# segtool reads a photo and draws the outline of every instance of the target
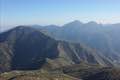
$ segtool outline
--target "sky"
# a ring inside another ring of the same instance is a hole
[[[33,25],[31,24],[46,25],[51,24],[62,25],[68,22],[75,20],[80,20],[80,21],[85,23],[91,21],[95,21],[99,23],[106,23],[104,24],[113,23],[119,23],[120,21],[120,0],[0,0],[0,27],[1,29],[5,29],[13,27],[17,25]]]

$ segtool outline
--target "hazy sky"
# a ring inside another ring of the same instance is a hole
[[[0,26],[4,27],[4,28],[17,25],[21,25],[38,24],[44,25],[51,24],[56,24],[60,25],[74,20],[79,20],[83,22],[94,21],[105,23],[116,23],[120,22],[120,0],[0,0]]]

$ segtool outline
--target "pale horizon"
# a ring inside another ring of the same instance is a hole
[[[107,24],[111,24],[120,23],[120,0],[99,0],[101,1],[95,0],[59,0],[61,1],[53,0],[0,0],[0,9],[1,13],[0,18],[0,26],[2,26],[2,29],[8,29],[18,25],[32,25],[36,24],[41,25],[48,25],[52,24],[59,25],[63,25],[69,22],[76,20],[78,20],[84,23],[86,23],[90,21],[94,21],[98,23]]]

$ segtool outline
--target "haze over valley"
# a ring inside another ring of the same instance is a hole
[[[120,0],[0,0],[0,80],[120,80]]]
[[[38,25],[26,26],[18,26],[9,30],[6,31],[0,34],[0,51],[1,57],[0,55],[1,63],[0,70],[3,74],[1,74],[2,77],[6,79],[10,79],[14,77],[19,80],[19,79],[20,78],[18,77],[24,73],[18,71],[17,73],[15,72],[14,71],[18,70],[22,70],[23,71],[27,70],[24,75],[27,75],[24,77],[20,76],[21,80],[22,78],[27,80],[27,77],[28,76],[28,80],[30,77],[31,73],[29,72],[28,71],[33,70],[38,70],[39,72],[33,71],[31,79],[33,79],[38,77],[41,79],[47,78],[46,74],[48,74],[48,78],[49,80],[50,76],[48,73],[54,72],[59,74],[58,75],[54,74],[53,75],[57,77],[59,80],[59,75],[62,75],[65,80],[68,79],[64,76],[69,74],[68,80],[83,79],[81,80],[101,80],[101,77],[105,76],[108,77],[108,80],[115,80],[119,79],[119,76],[114,76],[113,73],[116,74],[120,73],[119,72],[120,64],[120,54],[119,47],[120,49],[119,37],[120,29],[120,24],[103,25],[95,22],[90,22],[85,24],[77,20],[72,22],[68,23],[61,27],[55,25],[43,26]],[[99,74],[100,76],[102,76],[97,79],[96,78],[95,76]],[[3,72],[7,72],[6,71],[9,73],[5,74]],[[7,77],[7,75],[11,75],[11,76]],[[41,78],[40,75],[44,75]],[[86,68],[88,72],[84,72],[86,71]],[[79,70],[83,70],[81,71],[79,73]],[[9,71],[13,71],[13,72],[8,72]],[[53,79],[54,80],[54,77],[52,77]],[[106,80],[106,78],[103,79]],[[105,73],[104,75],[102,74]],[[33,76],[38,76],[36,77]]]

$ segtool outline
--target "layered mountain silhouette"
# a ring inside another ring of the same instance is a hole
[[[116,51],[116,53],[110,51],[111,48],[109,48],[110,53],[107,53],[108,43],[108,41],[104,42],[105,37],[102,35],[99,36],[95,33],[99,32],[99,29],[101,25],[94,22],[89,22],[91,23],[84,24],[78,21],[74,21],[74,22],[67,24],[64,25],[64,27],[58,27],[55,25],[50,25],[45,27],[37,25],[32,26],[18,26],[14,28],[0,34],[0,72],[5,72],[5,73],[0,74],[0,79],[11,80],[16,80],[25,79],[34,80],[38,79],[39,80],[43,79],[48,80],[52,79],[63,80],[65,79],[70,80],[102,80],[116,80],[120,78],[119,73],[120,73],[120,69],[116,67],[120,66],[119,62],[120,56],[119,58],[119,53],[117,49],[119,47],[119,43],[114,46],[118,45],[118,47],[114,48]],[[85,40],[88,36],[88,34],[93,41],[93,43],[89,38],[87,43]],[[84,33],[82,37],[77,35],[78,32],[83,33]],[[118,33],[119,33],[119,28],[118,31],[114,30],[115,34],[112,34],[111,30],[111,35],[114,35]],[[93,36],[93,32],[96,36],[95,41],[93,37]],[[101,49],[104,43],[105,46],[101,52]],[[96,40],[100,42],[101,46],[100,47],[99,43],[97,44]],[[92,25],[94,27],[89,28],[88,25]],[[12,71],[13,70],[23,70],[21,71]],[[120,24],[116,24],[117,27]],[[114,75],[118,73],[118,76]],[[36,71],[31,71],[32,70],[38,70]],[[7,72],[7,74],[6,71],[10,71],[12,72]],[[91,32],[90,31],[89,33],[90,29],[92,29]],[[80,41],[78,40],[82,38]],[[25,71],[25,70],[29,70],[29,71]],[[91,42],[90,44],[89,39]],[[96,45],[97,47],[93,46]],[[75,27],[73,26],[76,25]],[[116,42],[117,44],[117,39]]]
[[[103,55],[111,61],[115,63],[115,64],[119,64],[120,62],[120,41],[119,43],[120,39],[119,35],[120,33],[120,24],[99,24],[93,21],[87,23],[83,23],[77,20],[72,22],[71,22],[59,27],[60,26],[54,26],[54,24],[52,28],[52,26],[47,26],[41,27],[39,26],[35,27],[37,26],[33,26],[31,27],[39,29],[44,32],[48,35],[56,39],[56,40],[69,41],[67,42],[81,43],[91,48],[93,48],[100,52],[101,52],[102,56]]]
[[[57,57],[58,55],[57,47],[57,43],[58,42],[53,39],[47,36],[46,36],[40,32],[31,28],[19,26],[20,27],[17,27],[6,32],[1,34],[0,37],[0,43],[3,45],[0,45],[3,49],[1,51],[1,55],[3,55],[3,58],[0,59],[2,59],[1,62],[5,61],[5,62],[10,64],[11,69],[33,69],[40,68],[45,61],[45,58],[50,58],[52,59]],[[4,62],[3,64],[5,64]],[[7,58],[4,58],[5,57]]]
[[[105,57],[102,53],[90,48],[85,46],[78,43],[71,43],[63,41],[56,41],[55,39],[51,38],[45,34],[38,30],[33,28],[21,26],[15,28],[1,34],[0,35],[0,50],[1,58],[0,56],[1,62],[1,67],[0,65],[1,70],[11,70],[18,69],[22,70],[31,69],[38,69],[41,67],[48,61],[55,63],[56,67],[64,66],[73,64],[77,64],[81,62],[84,62],[92,64],[99,64],[103,66],[114,66],[114,64],[109,58]]]

